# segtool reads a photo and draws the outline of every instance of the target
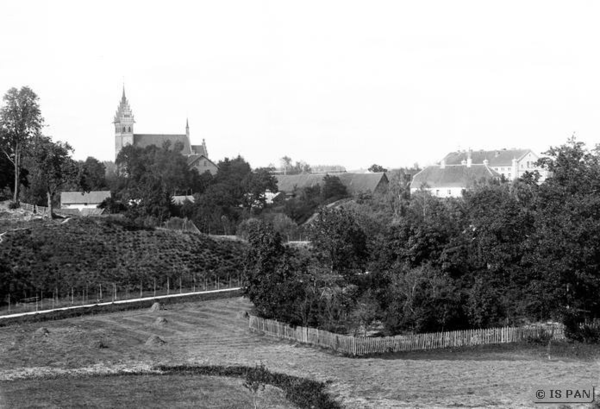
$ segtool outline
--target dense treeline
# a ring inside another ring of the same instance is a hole
[[[597,295],[600,290],[600,157],[598,150],[587,151],[583,143],[571,139],[565,145],[550,149],[539,163],[550,172],[546,181],[538,183],[538,174],[529,174],[511,183],[482,184],[459,199],[438,199],[423,191],[409,197],[404,190],[392,196],[364,197],[339,209],[323,209],[310,227],[311,251],[286,249],[277,233],[265,225],[256,225],[250,237],[252,248],[247,260],[248,293],[262,316],[303,325],[315,325],[325,329],[352,332],[366,330],[374,322],[381,322],[385,333],[418,332],[518,324],[548,319],[595,317],[600,313],[600,304]]]

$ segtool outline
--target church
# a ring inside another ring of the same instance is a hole
[[[188,165],[191,168],[196,168],[201,175],[207,171],[214,175],[218,169],[217,165],[209,159],[205,141],[203,140],[201,145],[192,145],[190,141],[189,123],[186,121],[185,133],[179,134],[138,134],[134,133],[134,128],[135,120],[130,106],[125,94],[125,90],[123,87],[123,94],[114,118],[115,134],[115,159],[122,148],[129,144],[143,148],[151,145],[162,147],[164,142],[169,141],[173,147],[177,141],[183,145],[182,154],[187,157]]]

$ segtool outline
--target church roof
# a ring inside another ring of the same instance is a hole
[[[202,155],[206,157],[208,157],[205,146],[203,145],[191,145],[191,150],[192,154],[198,155]]]
[[[139,147],[144,148],[148,146],[153,146],[162,147],[164,142],[169,140],[171,143],[171,148],[178,142],[183,143],[183,149],[181,153],[184,155],[190,155],[191,153],[190,144],[188,136],[184,134],[134,134],[134,145]]]
[[[513,159],[519,160],[531,151],[530,149],[499,149],[501,150],[482,151],[484,150],[470,152],[471,158],[473,164],[483,164],[484,159],[488,159],[488,166],[494,167],[503,166],[511,166]],[[458,152],[451,152],[443,159],[446,165],[460,165],[463,160],[467,160],[469,152],[465,151],[460,151]]]
[[[415,174],[411,183],[411,188],[417,189],[425,184],[430,188],[471,188],[476,181],[487,180],[502,177],[499,173],[485,165],[481,164],[474,164],[470,166],[464,165],[446,165],[445,167],[437,166],[430,166]]]

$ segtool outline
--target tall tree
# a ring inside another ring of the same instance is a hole
[[[106,177],[106,165],[93,157],[87,157],[85,161],[81,165],[83,169],[83,175],[90,190],[95,191],[105,189],[107,188]]]
[[[18,203],[23,154],[35,138],[40,136],[43,121],[37,95],[28,87],[23,87],[19,90],[16,88],[11,88],[3,97],[5,104],[0,110],[0,148],[4,154],[12,164],[14,169],[14,181],[13,200]]]
[[[33,175],[38,181],[39,185],[44,187],[47,198],[47,205],[49,209],[49,215],[52,216],[53,200],[56,194],[64,186],[69,184],[81,187],[83,190],[87,190],[85,186],[82,186],[83,180],[81,176],[80,168],[74,160],[70,156],[73,150],[68,143],[59,142],[54,142],[48,137],[40,137],[37,142],[33,152],[33,156],[35,164]]]
[[[366,235],[357,223],[353,213],[343,208],[328,208],[324,207],[309,227],[310,240],[318,260],[328,267],[329,273],[343,275],[346,279],[350,279],[358,274],[363,272],[368,260]]]
[[[346,187],[341,181],[339,177],[326,174],[323,179],[323,186],[321,190],[322,200],[324,202],[328,201],[332,202],[343,198],[348,196],[348,192]]]

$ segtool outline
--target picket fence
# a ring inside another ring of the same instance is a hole
[[[49,209],[48,207],[34,205],[26,203],[20,202],[20,207],[24,210],[41,215],[45,215],[48,213]]]
[[[299,326],[295,327],[273,320],[264,319],[250,315],[249,320],[249,329],[259,331],[268,335],[331,349],[338,352],[355,356],[361,355],[420,350],[517,342],[530,338],[538,338],[544,333],[548,333],[550,329],[539,327],[510,327],[430,333],[373,338],[367,337],[356,337],[332,333],[327,331]],[[564,339],[564,334],[562,326],[555,326],[550,330],[554,339]]]

